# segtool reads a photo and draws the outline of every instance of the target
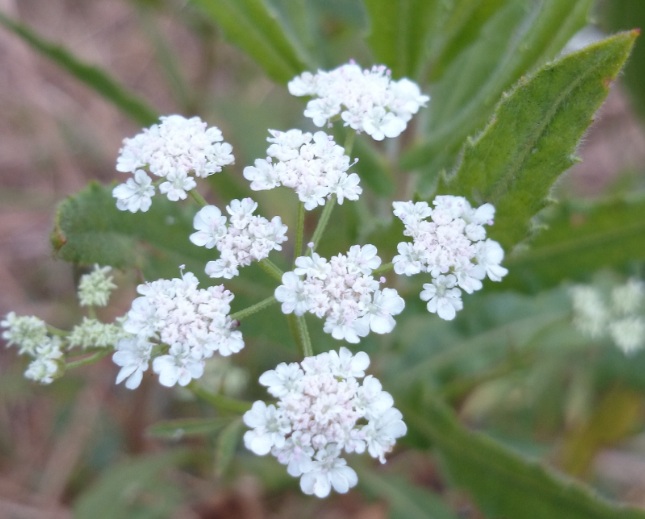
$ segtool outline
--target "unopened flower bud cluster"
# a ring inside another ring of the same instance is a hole
[[[75,349],[89,350],[111,348],[125,333],[119,323],[104,323],[93,317],[83,317],[82,322],[72,328],[70,332],[55,331],[44,321],[34,316],[19,316],[10,311],[0,323],[0,327],[4,328],[2,338],[7,341],[8,346],[17,346],[19,354],[28,356],[32,359],[25,373],[25,377],[43,384],[48,384],[63,374],[65,369],[65,351]],[[91,272],[80,277],[78,289],[78,296],[81,306],[97,307],[106,306],[112,291],[116,286],[111,275],[111,268],[95,265]]]
[[[627,355],[645,347],[645,282],[636,278],[632,278],[623,284],[613,286],[609,291],[590,285],[576,285],[570,289],[573,307],[573,322],[577,329],[589,338],[596,340],[609,339]]]

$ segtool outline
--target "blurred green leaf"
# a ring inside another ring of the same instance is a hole
[[[595,271],[608,267],[619,269],[629,268],[632,263],[645,260],[645,198],[634,200],[619,200],[591,203],[585,205],[564,203],[554,208],[546,222],[547,228],[538,234],[527,247],[510,256],[504,263],[509,269],[509,274],[500,287],[526,290],[534,292],[557,284],[564,280],[578,281],[588,280]]]
[[[444,405],[433,399],[427,398],[423,404],[422,413],[419,408],[403,410],[407,424],[431,439],[447,470],[456,485],[466,490],[484,512],[492,517],[506,517],[516,519],[552,519],[556,517],[571,519],[645,519],[645,512],[612,505],[594,495],[582,485],[558,475],[545,466],[522,458],[482,434],[469,431],[459,424]]]
[[[643,28],[645,24],[645,3],[641,0],[598,0],[598,14],[596,20],[600,27],[610,33],[622,30],[627,30],[635,28]],[[645,115],[645,43],[641,41],[635,45],[631,58],[624,69],[623,83],[630,89],[631,98],[634,102],[635,107],[639,109],[641,117]]]
[[[365,4],[370,20],[370,33],[367,40],[378,62],[386,65],[392,70],[394,77],[417,77],[427,52],[427,41],[430,35],[429,29],[435,17],[435,12],[442,2],[435,0],[402,0],[398,2],[394,2],[387,0],[365,0]]]
[[[371,467],[367,467],[357,464],[356,469],[359,476],[359,484],[361,488],[374,497],[385,500],[388,505],[389,519],[426,519],[430,517],[434,519],[458,519],[458,515],[454,512],[436,495],[405,480],[401,476],[383,473]]]
[[[219,435],[216,442],[215,457],[215,474],[219,477],[226,473],[234,458],[242,433],[244,426],[241,418],[229,423],[222,431]]]
[[[531,218],[544,206],[551,187],[560,174],[576,162],[572,154],[597,109],[605,98],[611,83],[627,58],[636,37],[636,31],[619,34],[572,54],[544,67],[533,76],[522,80],[515,89],[504,97],[487,128],[476,138],[467,142],[460,165],[454,174],[440,182],[439,193],[465,196],[476,204],[490,202],[496,206],[496,222],[489,234],[508,250],[528,235]]]
[[[0,11],[0,24],[18,36],[40,54],[50,60],[113,104],[132,119],[143,126],[149,126],[159,119],[157,113],[142,100],[130,93],[104,70],[98,67],[82,62],[66,49],[42,38],[35,32],[25,25],[11,19]]]
[[[213,257],[214,252],[195,246],[187,239],[192,231],[192,218],[197,209],[191,210],[159,197],[154,200],[149,212],[134,214],[117,210],[110,188],[91,182],[85,189],[68,198],[59,205],[51,238],[55,253],[65,261],[85,265],[97,263],[121,269],[132,267],[142,269],[147,276],[161,277],[178,275],[178,266],[183,264],[199,277],[207,261]]]
[[[180,440],[187,437],[204,436],[211,436],[219,432],[231,423],[231,418],[227,417],[219,418],[196,418],[169,420],[158,422],[148,428],[147,433],[151,436],[156,438],[174,440]]]
[[[480,37],[482,29],[491,17],[495,15],[507,0],[456,0],[449,2],[440,2],[441,9],[436,13],[437,16],[431,32],[430,53],[428,71],[433,82],[441,77],[450,63],[463,51],[472,45]]]
[[[161,517],[171,517],[174,510],[183,502],[183,497],[175,483],[163,481],[163,470],[175,467],[186,455],[185,451],[173,451],[160,454],[151,455],[121,462],[105,470],[97,481],[77,499],[74,505],[74,517],[78,519],[94,519],[99,517],[103,519],[155,519]]]
[[[311,60],[304,55],[304,48],[298,45],[287,24],[280,19],[275,9],[265,0],[193,0],[223,31],[228,40],[250,56],[264,69],[268,76],[280,83],[285,83],[304,70],[312,67]]]
[[[465,14],[472,10],[472,19],[461,22],[459,10],[455,7],[456,24],[461,28],[446,49],[449,63],[437,83],[430,87],[431,101],[426,112],[428,123],[426,130],[427,140],[406,154],[403,159],[403,167],[408,170],[419,168],[423,174],[421,188],[423,192],[429,192],[441,170],[453,167],[459,151],[467,137],[483,127],[504,91],[511,87],[521,76],[554,58],[567,42],[586,22],[592,0],[565,2],[558,0],[539,0],[528,2],[521,0],[509,0],[504,2],[496,2],[487,8],[478,6],[476,2],[462,2]]]

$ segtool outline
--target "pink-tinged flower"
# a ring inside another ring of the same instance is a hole
[[[263,217],[253,214],[258,204],[250,198],[240,200],[232,200],[226,209],[231,218],[224,216],[218,208],[210,205],[202,208],[194,217],[193,224],[197,232],[190,235],[190,241],[196,245],[208,248],[216,248],[220,254],[220,258],[207,263],[205,271],[210,277],[231,279],[239,274],[239,267],[248,266],[254,261],[259,261],[266,258],[272,250],[281,250],[283,242],[287,240],[286,234],[287,228],[277,216],[270,221]]]
[[[433,282],[424,284],[421,299],[427,302],[428,311],[450,321],[463,306],[460,292],[472,293],[482,288],[485,277],[493,281],[500,281],[509,271],[500,265],[505,253],[497,241],[486,238],[485,225],[492,225],[495,209],[490,203],[473,209],[464,197],[443,195],[435,197],[432,209],[427,202],[393,202],[393,214],[404,223],[404,235],[411,238],[412,242],[402,242],[397,245],[398,254],[393,258],[394,269],[397,274],[409,276],[424,272],[430,274]]]
[[[275,297],[282,305],[282,313],[301,315],[308,312],[325,319],[323,330],[337,339],[356,344],[371,331],[382,334],[391,332],[395,325],[394,315],[401,313],[404,307],[404,301],[393,288],[380,289],[380,281],[372,276],[372,271],[380,266],[382,260],[378,257],[376,247],[368,243],[364,246],[353,245],[346,255],[340,254],[328,260],[314,253],[296,259],[294,271],[285,273],[282,278],[282,284],[275,290]]]
[[[275,405],[257,401],[243,416],[244,423],[251,429],[244,434],[245,447],[259,455],[271,454],[282,464],[287,466],[287,472],[294,477],[300,477],[301,490],[306,494],[326,497],[333,490],[343,494],[358,483],[357,475],[343,457],[344,453],[367,453],[383,462],[385,454],[393,449],[396,439],[406,434],[407,430],[400,412],[394,408],[392,396],[383,390],[380,382],[371,375],[365,376],[365,370],[369,365],[369,357],[363,351],[354,355],[344,346],[338,352],[332,351],[305,358],[302,363],[282,364],[260,376],[260,381],[278,401]]]
[[[186,385],[192,380],[203,376],[204,361],[217,353],[224,356],[240,351],[244,346],[241,332],[237,329],[237,323],[230,318],[230,303],[233,299],[233,294],[221,285],[198,289],[198,279],[191,272],[185,272],[181,278],[159,280],[137,286],[140,296],[133,301],[131,309],[124,318],[123,328],[131,337],[118,341],[113,361],[122,368],[117,377],[117,384],[128,378],[126,387],[133,389],[139,385],[143,373],[152,361],[154,372],[159,375],[159,382],[165,386]]]

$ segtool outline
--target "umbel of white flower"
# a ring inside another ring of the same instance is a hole
[[[384,463],[386,454],[394,447],[396,439],[405,435],[407,429],[400,412],[394,407],[391,395],[383,390],[380,382],[371,375],[364,376],[370,361],[367,353],[360,352],[353,355],[346,347],[341,347],[339,352],[332,351],[305,358],[301,363],[281,364],[261,376],[259,381],[277,401],[276,405],[257,400],[243,418],[245,424],[251,428],[243,437],[247,448],[258,455],[273,454],[281,464],[286,465],[289,474],[300,479],[300,487],[305,494],[326,497],[332,489],[343,494],[358,483],[357,474],[342,457],[343,453],[361,453],[365,452]]]
[[[29,356],[32,360],[24,373],[26,378],[44,384],[49,384],[63,373],[63,355],[60,337],[52,337],[48,335],[47,324],[42,320],[34,316],[19,316],[10,311],[0,323],[1,327],[5,329],[2,334],[2,338],[7,341],[8,346],[18,346],[18,354]]]
[[[310,96],[304,115],[312,119],[316,126],[323,127],[340,114],[344,124],[359,132],[365,132],[376,140],[396,137],[404,131],[408,122],[416,112],[430,100],[429,96],[421,94],[417,84],[405,78],[396,81],[391,79],[390,72],[385,66],[377,65],[367,70],[363,70],[356,64],[351,62],[330,71],[305,72],[288,83],[289,92],[295,96]]]
[[[336,195],[338,203],[342,204],[344,199],[357,200],[363,189],[359,185],[360,179],[356,173],[346,173],[351,166],[349,157],[344,154],[344,149],[335,143],[332,137],[321,131],[314,134],[294,129],[285,132],[270,130],[271,137],[267,139],[271,144],[267,150],[268,159],[256,159],[254,165],[244,168],[243,176],[251,182],[250,187],[254,190],[269,190],[282,185],[293,189],[308,211],[325,204],[332,195]]]
[[[353,245],[346,255],[340,254],[328,260],[315,253],[297,258],[294,271],[286,272],[282,278],[282,284],[275,289],[275,297],[282,305],[282,312],[286,314],[293,313],[300,316],[307,312],[324,319],[324,331],[331,334],[334,338],[356,344],[371,331],[381,334],[390,333],[395,325],[394,315],[401,313],[405,304],[395,289],[389,288],[380,289],[380,280],[373,278],[372,273],[381,263],[375,246],[368,244],[363,246]]]
[[[239,274],[239,267],[250,265],[254,261],[259,261],[267,257],[272,250],[282,250],[281,243],[287,240],[286,234],[287,226],[283,224],[279,216],[275,217],[270,221],[263,217],[253,214],[259,204],[250,198],[240,200],[232,200],[226,209],[230,216],[230,220],[215,206],[210,205],[203,208],[194,216],[193,225],[197,232],[190,235],[190,240],[193,244],[211,249],[215,247],[220,252],[220,258],[207,263],[205,271],[210,277],[231,279]]]
[[[130,389],[138,387],[151,360],[153,369],[162,385],[169,387],[176,385],[185,386],[192,380],[203,376],[204,362],[216,352],[224,356],[240,351],[244,346],[242,335],[229,315],[233,294],[221,285],[198,289],[198,279],[191,272],[185,272],[182,277],[168,280],[163,279],[140,285],[137,290],[141,296],[135,299],[124,321],[122,328],[132,336],[119,340],[112,360],[121,367],[116,382],[126,381],[125,385]],[[152,349],[158,344],[162,347]]]
[[[633,277],[623,284],[613,286],[608,294],[604,294],[599,287],[587,285],[578,285],[571,287],[570,292],[573,305],[573,322],[575,327],[585,335],[592,339],[610,338],[616,346],[626,354],[631,354],[645,347],[645,282]]]
[[[500,265],[505,253],[497,241],[487,239],[484,225],[492,225],[495,209],[491,204],[484,204],[474,210],[465,198],[457,196],[437,196],[431,208],[427,202],[393,202],[394,213],[404,224],[404,235],[411,237],[413,242],[402,242],[397,245],[398,254],[393,259],[394,270],[397,274],[409,276],[423,272],[431,274],[432,282],[424,284],[420,297],[427,302],[427,310],[446,320],[451,320],[463,307],[462,292],[471,293],[482,288],[482,280],[487,277],[494,281],[500,281],[509,271]]]
[[[216,127],[207,128],[207,124],[198,117],[188,119],[178,115],[162,116],[160,122],[131,138],[126,138],[118,156],[116,169],[121,172],[134,174],[126,182],[115,187],[113,193],[118,209],[132,212],[147,211],[151,205],[151,200],[156,191],[150,175],[163,179],[158,190],[173,202],[187,197],[187,193],[197,185],[193,177],[204,178],[221,171],[223,167],[233,163],[232,146],[223,140],[221,131]]]

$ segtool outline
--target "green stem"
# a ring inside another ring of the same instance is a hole
[[[86,365],[95,363],[108,355],[114,351],[106,348],[104,351],[100,351],[88,356],[81,359],[72,361],[68,361],[65,366],[65,370],[69,370]]]
[[[304,316],[297,316],[292,313],[287,316],[290,331],[296,343],[299,352],[303,358],[308,357],[313,355],[313,349]]]
[[[277,301],[274,295],[267,298],[259,302],[244,309],[234,313],[230,315],[232,320],[241,320],[270,306]]]
[[[283,271],[267,258],[265,258],[259,262],[259,266],[267,273],[276,280],[281,282],[282,280]]]
[[[213,393],[201,387],[196,382],[192,381],[187,387],[196,397],[206,402],[213,407],[221,411],[226,411],[241,414],[245,412],[251,408],[252,404],[249,402],[236,399],[219,394]]]
[[[305,212],[304,203],[300,202],[298,206],[297,222],[296,231],[296,239],[294,253],[294,259],[302,255],[304,236]]]
[[[48,324],[46,324],[46,328],[48,333],[55,336],[63,337],[63,338],[68,336],[69,332],[54,327]]]
[[[327,202],[324,207],[319,221],[312,237],[312,241],[313,245],[312,251],[316,251],[315,250],[329,221],[331,214],[336,202],[336,195],[332,195],[332,196]]]
[[[202,196],[199,192],[194,189],[189,191],[190,196],[201,206],[199,207],[204,207],[208,205],[208,203]]]
[[[355,140],[356,135],[356,131],[350,129],[349,128],[346,134],[344,146],[345,151],[345,155],[350,156]]]
[[[393,268],[393,264],[394,263],[391,262],[384,264],[379,267],[372,272],[372,275],[375,276],[386,273],[392,270]]]

